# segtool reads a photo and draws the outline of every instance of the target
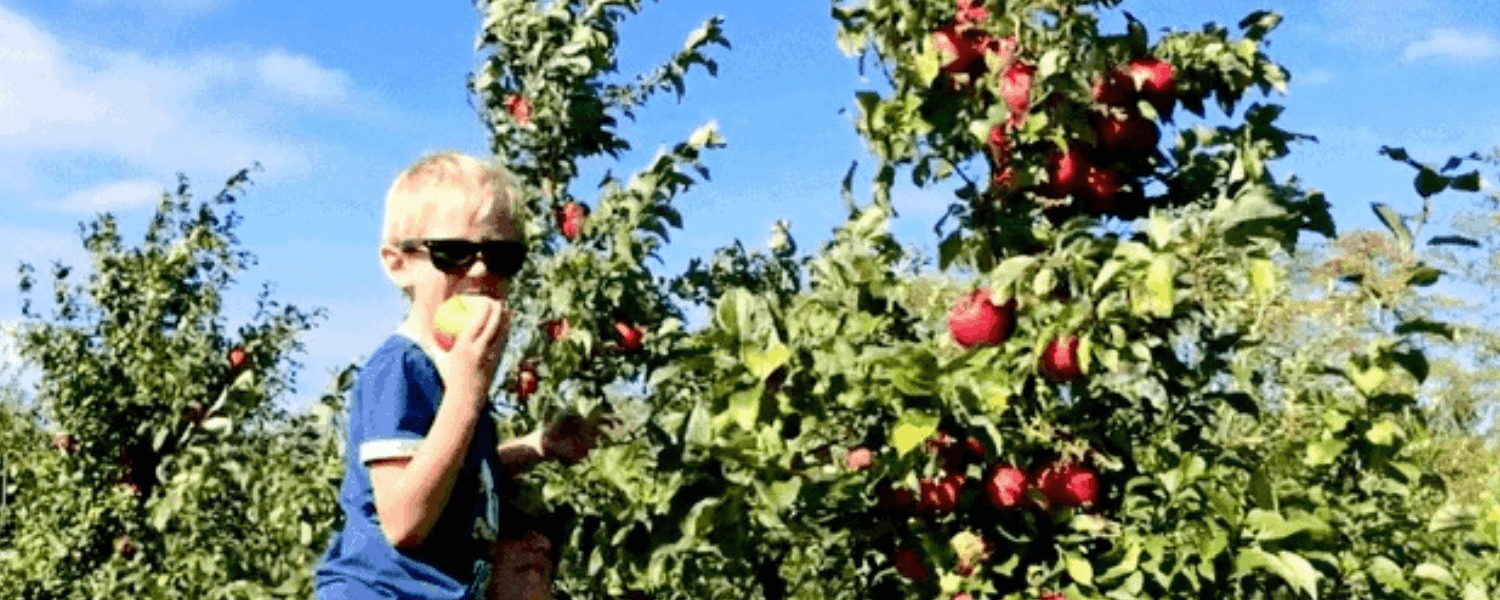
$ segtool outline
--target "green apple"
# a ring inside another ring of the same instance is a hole
[[[449,350],[458,336],[467,326],[470,321],[478,316],[482,300],[480,296],[469,294],[459,294],[448,299],[441,304],[435,314],[433,325],[434,338],[439,348],[445,351]]]

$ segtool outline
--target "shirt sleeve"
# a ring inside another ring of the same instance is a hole
[[[387,351],[371,357],[355,389],[354,399],[359,421],[354,440],[361,464],[383,459],[411,457],[427,434],[435,417],[436,405],[431,394],[426,390],[417,368],[405,351]]]

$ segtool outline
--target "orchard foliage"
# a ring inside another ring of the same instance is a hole
[[[34,427],[52,432],[5,439],[6,510],[0,534],[0,596],[22,599],[98,597],[305,598],[311,594],[309,568],[338,517],[334,499],[339,472],[337,416],[353,370],[338,375],[335,389],[308,413],[296,415],[276,406],[275,399],[292,386],[290,354],[301,347],[298,339],[322,314],[273,301],[268,286],[259,294],[252,320],[231,331],[223,318],[225,292],[254,261],[233,236],[241,217],[232,210],[250,173],[241,170],[210,200],[195,199],[185,179],[162,197],[139,245],[127,245],[112,214],[102,214],[79,230],[92,262],[86,270],[54,265],[46,312],[34,303],[37,283],[32,266],[20,267],[24,320],[17,334],[19,354],[39,371]]]
[[[569,218],[545,219],[573,203],[578,160],[627,148],[613,127],[659,88],[680,92],[689,65],[712,66],[708,45],[728,46],[712,19],[660,68],[629,83],[613,82],[616,23],[639,2],[488,2],[481,46],[491,53],[473,80],[498,153],[531,190],[537,279],[518,293],[542,331],[571,323],[562,337],[533,336],[518,361],[543,374],[520,422],[579,407],[622,416],[615,440],[582,466],[539,470],[528,509],[549,511],[563,529],[559,589],[574,597],[876,597],[1107,598],[1486,597],[1496,592],[1493,545],[1469,508],[1450,502],[1424,451],[1432,441],[1416,396],[1427,375],[1421,337],[1433,328],[1372,301],[1361,306],[1385,315],[1374,341],[1344,353],[1268,352],[1273,316],[1288,303],[1285,263],[1307,234],[1336,235],[1324,196],[1269,168],[1306,137],[1281,129],[1270,94],[1284,89],[1290,75],[1263,52],[1279,16],[1257,11],[1237,24],[1150,35],[1133,17],[1124,32],[1101,31],[1100,17],[1118,2],[934,0],[831,5],[842,48],[885,76],[884,86],[857,94],[857,125],[875,159],[869,203],[859,204],[853,170],[843,188],[850,219],[818,250],[800,257],[783,223],[765,252],[731,244],[669,282],[646,271],[644,261],[680,222],[669,203],[702,172],[698,154],[719,140],[707,131],[664,153],[626,185],[607,177],[581,230]],[[934,273],[887,232],[895,179],[904,172],[917,187],[955,186],[953,207],[938,227],[941,272]],[[1006,308],[1010,326],[967,321],[957,341],[949,317],[976,319],[975,298]],[[644,325],[646,343],[640,352],[622,352],[612,322]],[[1416,260],[1399,265],[1406,285],[1428,285],[1438,271]],[[683,331],[682,316],[693,305],[708,310],[702,330]]]

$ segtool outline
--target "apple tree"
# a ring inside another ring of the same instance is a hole
[[[249,179],[248,169],[231,176],[222,191],[207,199],[195,199],[186,180],[163,194],[138,246],[125,243],[116,217],[103,213],[79,229],[91,263],[83,270],[56,263],[50,271],[51,288],[41,299],[33,267],[20,267],[24,319],[17,332],[20,355],[39,375],[34,397],[41,424],[52,431],[20,449],[21,457],[7,457],[4,528],[0,530],[0,596],[28,599],[95,597],[304,598],[310,595],[310,566],[337,521],[336,488],[340,473],[337,418],[353,369],[336,374],[332,389],[310,412],[293,414],[276,403],[294,383],[292,354],[300,348],[299,338],[322,314],[274,301],[269,285],[261,289],[250,321],[231,330],[223,314],[226,291],[253,262],[233,233],[242,218],[233,208]]]
[[[629,148],[614,126],[659,90],[679,92],[692,64],[715,70],[704,50],[727,42],[712,19],[659,68],[626,84],[613,79],[619,22],[642,6],[625,0],[530,2],[484,2],[483,63],[471,81],[498,156],[531,192],[529,231],[539,256],[515,292],[537,332],[516,351],[518,423],[573,409],[614,415],[614,441],[580,466],[538,469],[518,506],[539,515],[562,546],[559,589],[573,598],[817,598],[1485,598],[1497,592],[1493,530],[1479,508],[1453,503],[1427,457],[1433,439],[1417,397],[1429,373],[1423,340],[1441,324],[1407,317],[1368,288],[1355,295],[1374,326],[1365,344],[1331,353],[1316,345],[1266,343],[1293,321],[1286,268],[1307,234],[1336,235],[1326,198],[1270,167],[1307,138],[1277,126],[1282,108],[1267,99],[1291,79],[1263,50],[1281,17],[1258,11],[1229,26],[1158,33],[1129,17],[1124,32],[1101,31],[1101,16],[1121,3],[1107,0],[833,2],[840,45],[886,79],[856,96],[856,125],[874,157],[866,203],[858,201],[857,169],[843,181],[849,220],[813,252],[801,255],[783,223],[764,252],[732,244],[670,279],[653,274],[644,263],[680,222],[670,202],[704,176],[699,154],[720,140],[707,128],[658,156],[627,183],[606,176],[589,211],[575,194],[580,161]],[[933,265],[903,246],[888,230],[897,178],[954,192]],[[1420,259],[1382,263],[1391,281],[1420,288],[1442,273]],[[681,315],[706,308],[708,323],[687,332]]]

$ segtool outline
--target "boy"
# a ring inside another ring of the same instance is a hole
[[[502,519],[516,518],[501,511],[498,485],[536,461],[548,458],[570,462],[580,460],[592,444],[592,436],[577,427],[549,427],[500,445],[488,396],[508,333],[511,313],[505,301],[510,281],[525,261],[516,194],[504,172],[458,153],[438,153],[424,157],[400,174],[388,192],[379,256],[387,274],[409,299],[410,310],[403,324],[366,360],[353,389],[349,412],[344,476],[339,501],[346,520],[314,570],[317,600],[367,599],[476,600],[486,596]],[[436,348],[431,322],[441,302],[460,292],[479,296],[482,307],[446,353]]]

